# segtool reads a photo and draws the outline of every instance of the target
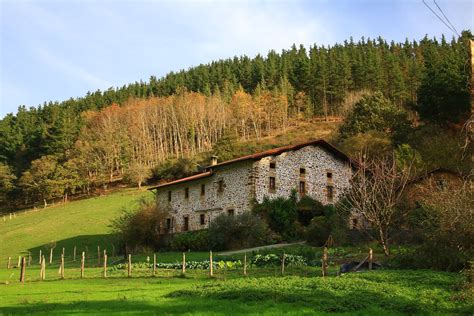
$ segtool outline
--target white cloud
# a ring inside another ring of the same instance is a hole
[[[109,82],[78,66],[60,57],[55,55],[49,51],[43,48],[37,47],[35,50],[38,57],[45,63],[52,67],[57,69],[63,73],[83,82],[84,83],[92,87],[105,89],[113,85]]]

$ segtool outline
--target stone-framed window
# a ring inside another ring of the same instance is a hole
[[[326,186],[326,198],[328,203],[332,203],[334,199],[334,187],[330,185]]]
[[[205,225],[205,214],[200,214],[200,225]]]
[[[276,162],[272,161],[269,163],[269,168],[274,170],[275,168],[276,170]]]
[[[201,196],[205,196],[206,191],[205,184],[201,184],[201,189],[200,194]]]
[[[185,199],[189,199],[189,187],[186,187],[184,190],[184,197]]]
[[[220,179],[218,182],[218,193],[220,193],[224,192],[225,184],[223,179]]]
[[[166,228],[167,230],[171,230],[172,228],[172,218],[167,218],[166,221]]]
[[[228,216],[234,216],[235,214],[235,210],[233,209],[228,209],[227,212]]]
[[[304,168],[300,168],[300,175],[302,176],[306,174],[306,169]]]
[[[329,170],[326,174],[328,182],[329,181],[333,179],[333,173],[330,171]]]
[[[168,191],[168,202],[171,202],[172,198],[172,191]]]
[[[276,181],[275,177],[271,177],[273,176],[269,177],[269,191],[271,192],[275,192],[276,190]]]
[[[306,191],[306,185],[305,181],[300,181],[299,184],[299,193],[301,196],[305,195]]]
[[[189,229],[189,216],[184,216],[183,219],[183,231],[188,231]]]

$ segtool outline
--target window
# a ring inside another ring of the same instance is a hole
[[[172,191],[168,191],[168,202],[171,202],[172,198]]]
[[[230,209],[227,211],[228,215],[229,216],[234,216],[235,212],[234,209]]]
[[[300,195],[304,195],[306,192],[305,187],[305,183],[304,181],[300,181],[299,184],[299,191]]]
[[[328,181],[330,178],[331,180],[333,176],[332,172],[327,172],[327,177]]]
[[[205,225],[205,214],[200,214],[200,225]]]
[[[276,177],[269,177],[269,190],[274,191],[276,189],[275,178]]]
[[[166,221],[166,227],[167,229],[171,229],[172,227],[172,223],[171,218],[167,218]]]
[[[300,175],[304,175],[306,171],[305,168],[300,168]]]
[[[185,199],[189,199],[189,188],[185,188]]]
[[[184,219],[183,231],[188,231],[189,229],[189,218],[188,216],[184,216],[183,220]]]
[[[274,162],[270,162],[270,169],[275,169],[276,167],[276,163]]]
[[[328,186],[326,187],[327,201],[331,203],[332,201],[333,203],[334,191],[333,186]]]
[[[223,192],[224,190],[224,182],[223,180],[219,180],[218,183],[218,192]]]
[[[201,196],[204,196],[205,194],[205,184],[201,184]]]

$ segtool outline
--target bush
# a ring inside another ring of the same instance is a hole
[[[121,243],[126,246],[128,251],[137,251],[141,249],[145,249],[149,247],[153,248],[157,248],[160,240],[160,227],[162,223],[168,216],[168,211],[157,209],[156,203],[153,201],[142,199],[139,203],[139,209],[134,211],[124,210],[122,214],[117,218],[113,220],[110,226],[113,232],[117,234]]]
[[[306,195],[304,195],[297,204],[298,220],[302,225],[307,226],[311,223],[311,221],[315,216],[319,216],[324,215],[324,211],[325,209],[324,205],[320,202]]]
[[[251,260],[251,264],[252,264],[258,267],[273,266],[280,266],[282,263],[283,254],[278,255],[276,254],[271,253],[267,254],[256,254]],[[297,255],[285,254],[285,265],[308,265],[304,257]]]
[[[296,231],[294,225],[297,218],[298,217],[296,203],[296,191],[293,191],[290,198],[279,197],[271,200],[265,197],[262,203],[255,205],[253,211],[257,214],[262,215],[266,220],[270,228],[275,232],[279,234],[284,238],[288,239],[292,239],[296,237]]]
[[[205,251],[209,250],[209,233],[207,229],[187,232],[175,234],[172,239],[170,246],[171,250],[178,251],[194,250],[195,251]]]
[[[247,212],[239,215],[229,216],[223,213],[212,221],[209,230],[209,249],[216,250],[237,249],[257,246],[273,242],[267,225],[261,218],[251,213]]]
[[[324,207],[324,216],[317,216],[312,219],[307,231],[306,240],[311,244],[317,246],[321,246],[325,245],[331,235],[332,243],[336,245],[344,245],[347,241],[348,229],[346,216],[341,212],[337,212],[337,209],[332,205],[328,205]]]

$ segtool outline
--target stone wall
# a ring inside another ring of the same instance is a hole
[[[172,218],[172,229],[164,231],[170,233],[183,231],[185,226],[185,217],[188,217],[188,230],[206,229],[215,217],[230,210],[234,210],[234,214],[240,214],[251,209],[253,201],[261,202],[265,196],[272,198],[281,196],[288,197],[293,189],[299,189],[300,182],[304,182],[305,193],[325,204],[336,202],[345,189],[349,187],[349,181],[352,174],[352,168],[346,162],[339,159],[329,152],[319,146],[308,146],[297,150],[285,152],[279,155],[266,157],[256,161],[251,160],[213,168],[213,174],[209,177],[176,184],[157,189],[157,202],[159,207],[170,210],[170,218]],[[269,188],[269,177],[275,178],[275,191]],[[332,201],[328,200],[327,189],[332,187],[333,195]],[[205,194],[201,195],[201,185],[205,185]],[[204,224],[201,225],[201,214],[204,214]],[[185,197],[185,188],[188,188],[188,198]],[[167,201],[169,192],[171,192],[171,201]],[[270,168],[270,163],[274,163],[276,168]],[[300,173],[303,168],[305,173]],[[327,177],[329,172],[332,177]]]
[[[158,207],[169,209],[173,220],[172,230],[167,232],[179,232],[184,230],[184,218],[187,216],[189,220],[188,230],[194,230],[207,228],[212,220],[222,213],[226,213],[230,210],[234,210],[234,214],[239,214],[250,209],[251,195],[252,197],[250,181],[252,162],[249,161],[216,168],[212,176],[205,178],[159,188],[157,190],[157,197]],[[201,196],[201,185],[205,185],[205,194]],[[201,225],[201,214],[205,215],[205,223]],[[222,191],[219,190],[219,181],[222,181]],[[188,188],[188,198],[185,197],[185,189]],[[168,195],[171,190],[171,202],[168,201]]]
[[[333,154],[318,146],[307,146],[295,151],[291,151],[283,153],[277,156],[271,156],[263,158],[255,163],[254,167],[255,187],[255,195],[256,201],[260,203],[266,195],[271,199],[279,196],[288,197],[293,189],[299,190],[300,182],[304,182],[306,194],[319,201],[324,204],[331,203],[327,197],[327,186],[333,187],[333,202],[336,202],[346,188],[350,186],[349,182],[352,174],[352,169],[346,162],[336,158]],[[270,190],[270,177],[275,177],[275,190]],[[270,163],[275,163],[275,170],[270,169]],[[304,169],[304,174],[300,173],[300,169]],[[328,178],[328,173],[331,173],[332,178]]]

